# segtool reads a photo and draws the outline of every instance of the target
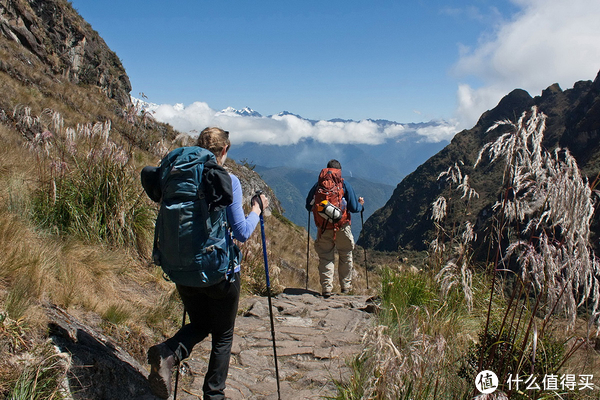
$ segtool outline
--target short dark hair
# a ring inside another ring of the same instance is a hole
[[[328,162],[327,167],[328,168],[342,169],[341,165],[339,161],[335,159],[333,159]]]

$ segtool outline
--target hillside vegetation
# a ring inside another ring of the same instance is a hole
[[[363,350],[348,361],[354,369],[350,377],[332,377],[338,388],[338,399],[469,399],[479,394],[474,387],[475,374],[484,367],[496,371],[502,381],[492,398],[560,398],[577,399],[598,398],[599,378],[592,376],[593,390],[581,389],[580,378],[600,371],[595,325],[598,321],[598,264],[591,245],[594,217],[592,188],[579,172],[575,158],[583,162],[584,175],[593,176],[598,120],[598,79],[564,92],[554,88],[536,100],[521,91],[512,92],[498,107],[482,117],[476,129],[459,133],[450,145],[402,182],[385,208],[369,220],[369,232],[363,240],[372,247],[393,252],[358,248],[355,254],[357,277],[354,291],[376,295],[372,307],[378,313],[363,340]],[[168,150],[190,143],[190,138],[142,113],[130,102],[128,78],[119,60],[66,0],[0,0],[0,241],[4,253],[0,261],[0,399],[116,398],[89,394],[103,383],[124,398],[128,398],[121,376],[111,373],[92,375],[96,367],[59,350],[50,336],[60,327],[48,323],[57,310],[104,336],[112,354],[121,349],[134,361],[144,365],[146,348],[172,334],[181,322],[182,310],[172,283],[164,281],[161,270],[149,263],[156,206],[144,193],[138,180],[142,166],[156,165]],[[230,160],[225,166],[241,179],[246,203],[258,188],[269,193],[272,206],[265,218],[269,262],[275,294],[286,287],[318,289],[315,253],[307,245],[307,232],[281,216],[281,205],[257,173]],[[266,291],[261,237],[255,233],[242,247],[244,295],[261,295]],[[510,386],[517,374],[523,378],[547,375],[564,380],[554,391],[519,390]],[[481,216],[490,214],[487,235],[475,235],[473,216]],[[572,153],[546,151],[574,140]],[[482,239],[488,238],[490,258],[479,258]],[[563,124],[588,135],[561,136]],[[480,175],[470,168],[481,153]],[[571,104],[569,115],[557,112],[564,104]],[[563,384],[570,377],[578,379],[572,388]],[[496,208],[488,203],[503,193]],[[430,246],[420,246],[426,231]],[[507,148],[517,149],[515,153],[502,153]],[[577,195],[562,202],[566,193]],[[526,216],[513,211],[527,209]],[[462,160],[466,148],[470,158]]]
[[[48,341],[47,306],[56,305],[108,336],[145,365],[145,350],[152,344],[173,333],[181,322],[181,309],[173,284],[164,280],[160,270],[149,262],[157,207],[145,195],[139,182],[139,172],[145,165],[155,165],[168,150],[191,143],[190,138],[140,112],[129,100],[129,82],[123,66],[98,35],[72,8],[67,1],[52,1],[1,1],[0,70],[0,238],[3,254],[0,267],[0,398],[62,398],[61,386],[70,364]],[[229,160],[226,167],[241,179],[246,203],[257,189],[263,189],[271,198],[271,208],[265,221],[274,290],[282,290],[280,282],[305,287],[306,231],[282,218],[279,203],[265,183],[252,171]],[[255,234],[242,248],[245,258],[244,293],[264,293],[264,270],[260,236]],[[315,255],[311,252],[311,286],[316,287]]]

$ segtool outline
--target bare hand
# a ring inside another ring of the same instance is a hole
[[[253,196],[251,205],[252,207],[252,211],[260,215],[261,213],[261,207],[259,202],[257,198]],[[267,208],[269,205],[269,201],[265,194],[261,192],[260,197],[261,202],[262,200],[263,210]]]
[[[364,199],[363,197],[359,197],[358,200],[358,202],[362,205],[364,205]]]

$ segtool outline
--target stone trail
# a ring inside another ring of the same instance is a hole
[[[353,296],[335,295],[325,300],[315,292],[297,289],[288,289],[281,294],[272,298],[282,399],[320,399],[336,395],[335,381],[347,380],[352,372],[346,363],[351,357],[360,353],[363,333],[370,325],[371,312],[377,307],[365,296]],[[60,308],[48,304],[45,309],[49,319],[49,333],[58,353],[68,362],[68,381],[64,382],[65,399],[121,400],[155,400],[147,381],[149,366],[138,362],[109,338]],[[277,393],[268,303],[266,297],[243,298],[240,303],[240,314],[237,318],[226,395],[231,400],[277,400]],[[182,400],[201,399],[203,382],[211,346],[210,337],[194,348],[191,356],[183,364],[177,399]]]
[[[281,393],[281,399],[320,399],[337,394],[334,381],[347,380],[351,372],[346,362],[351,357],[361,352],[361,337],[369,325],[371,306],[368,296],[353,296],[335,295],[325,300],[315,292],[288,289],[281,294],[272,298]],[[237,319],[226,393],[227,398],[234,400],[277,400],[277,391],[268,304],[267,297],[252,297],[241,300],[240,310],[245,310]],[[210,340],[207,339],[196,347],[184,365],[177,398],[182,400],[202,398],[202,386],[210,349]]]

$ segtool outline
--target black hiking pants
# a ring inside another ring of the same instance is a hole
[[[240,272],[233,274],[233,279],[227,280],[211,287],[201,288],[176,285],[190,321],[171,338],[165,342],[175,353],[179,361],[187,358],[191,353],[194,346],[211,334],[212,338],[212,348],[208,367],[203,386],[204,400],[221,400],[225,399],[224,390],[229,366],[235,321],[237,313],[240,293]]]

